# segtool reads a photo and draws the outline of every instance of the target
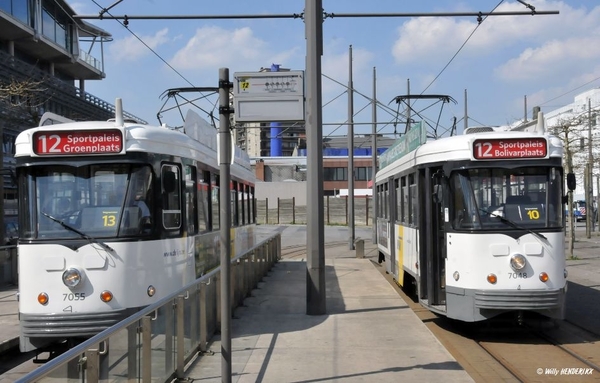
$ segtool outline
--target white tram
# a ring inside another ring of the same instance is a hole
[[[74,122],[34,128],[20,133],[16,141],[17,179],[19,191],[19,284],[20,350],[30,351],[52,342],[90,337],[120,321],[142,307],[154,303],[219,265],[219,170],[216,148],[216,130],[192,112],[188,112],[183,132],[159,126],[149,126],[123,120],[119,98],[115,122]],[[237,151],[235,161],[231,168],[231,191],[232,255],[252,244],[255,220],[254,177],[247,155]]]
[[[427,141],[424,129],[418,124],[380,157],[380,170],[376,175],[376,190],[378,194],[377,223],[379,258],[399,285],[413,293],[424,307],[444,316],[467,322],[482,321],[506,312],[535,312],[551,318],[564,319],[567,273],[565,259],[564,209],[565,193],[563,188],[562,143],[560,139],[545,132],[542,115],[538,123],[524,131],[503,127],[470,128],[462,135]],[[570,190],[575,187],[573,174],[567,176]]]

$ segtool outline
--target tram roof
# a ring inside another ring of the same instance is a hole
[[[33,150],[33,136],[36,131],[76,131],[114,129],[123,130],[125,152],[143,152],[164,154],[178,157],[194,159],[217,169],[219,165],[217,157],[217,130],[207,131],[200,126],[200,133],[196,132],[195,136],[163,126],[157,126],[126,122],[121,126],[116,125],[114,121],[87,121],[83,122],[72,122],[31,128],[22,132],[17,136],[15,157],[36,156]],[[236,150],[236,160],[231,167],[232,176],[255,182],[255,176],[251,170],[250,161],[247,155]],[[60,158],[64,160],[73,159],[77,155],[61,155]],[[105,157],[105,155],[94,154],[93,156]]]
[[[558,158],[562,158],[563,152],[563,148],[562,141],[558,137],[548,134],[543,134],[519,131],[520,132],[511,131],[513,132],[482,132],[474,134],[467,134],[441,138],[436,140],[429,139],[425,144],[418,147],[377,172],[377,178],[389,176],[396,173],[399,168],[404,169],[413,167],[421,164],[451,161],[467,160],[478,161],[474,159],[472,154],[473,142],[478,139],[490,139],[495,140],[504,139],[508,140],[521,138],[525,139],[530,138],[545,138],[548,144],[548,157]]]

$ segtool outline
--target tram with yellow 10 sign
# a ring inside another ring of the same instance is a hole
[[[546,132],[543,117],[540,113],[536,124],[518,127],[475,127],[466,129],[463,135],[427,140],[423,126],[417,124],[380,157],[380,169],[376,175],[376,190],[379,202],[376,211],[377,238],[379,258],[398,284],[413,294],[423,306],[441,315],[467,322],[483,321],[504,313],[516,313],[520,320],[524,312],[533,312],[549,318],[560,319],[564,317],[567,276],[564,248],[565,239],[564,228],[565,179],[562,164],[562,141]],[[575,188],[574,175],[566,176],[569,190]]]

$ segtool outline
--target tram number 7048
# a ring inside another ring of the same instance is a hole
[[[523,279],[528,278],[528,277],[527,273],[508,273],[509,277],[509,279]]]

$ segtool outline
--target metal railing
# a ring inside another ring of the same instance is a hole
[[[21,378],[16,382],[78,382],[95,383],[99,381],[124,382],[163,382],[184,378],[184,366],[201,352],[207,351],[207,342],[220,324],[220,268],[203,276],[184,288],[152,305],[145,308],[127,319],[89,339]],[[281,234],[276,234],[255,245],[245,253],[233,259],[231,265],[231,300],[232,309],[240,305],[281,256]]]

